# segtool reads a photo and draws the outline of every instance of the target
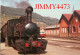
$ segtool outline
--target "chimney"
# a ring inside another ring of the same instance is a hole
[[[26,10],[27,16],[27,22],[32,22],[32,15],[33,9],[30,5]]]

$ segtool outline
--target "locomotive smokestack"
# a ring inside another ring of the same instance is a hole
[[[27,16],[27,20],[28,22],[32,22],[32,15],[33,9],[30,5],[26,10]]]

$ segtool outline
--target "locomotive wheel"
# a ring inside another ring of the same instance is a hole
[[[11,40],[11,45],[14,49],[15,47],[16,49],[15,44],[14,40],[15,42],[14,38],[9,39]]]

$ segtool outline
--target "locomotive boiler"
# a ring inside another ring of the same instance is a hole
[[[5,41],[6,45],[11,46],[12,46],[18,50],[18,51],[22,52],[26,51],[24,52],[29,51],[45,51],[47,45],[47,41],[46,40],[42,38],[37,38],[40,37],[40,29],[36,24],[32,22],[32,16],[33,8],[30,6],[25,10],[26,16],[19,17],[21,18],[19,19],[13,19],[8,21],[6,27],[5,25],[5,30],[3,27],[2,31],[2,35],[6,37],[4,37],[5,39]],[[6,31],[6,32],[3,31],[7,30]]]

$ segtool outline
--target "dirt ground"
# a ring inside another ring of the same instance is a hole
[[[25,55],[80,55],[80,41],[71,40],[67,39],[61,39],[53,38],[55,39],[49,38],[45,40],[48,40],[47,49],[46,48],[45,52],[38,54],[32,54],[34,53],[30,54],[31,53]],[[20,54],[18,51],[11,47],[5,47],[5,43],[1,43],[1,51],[0,49],[1,55],[23,55],[25,54]]]

